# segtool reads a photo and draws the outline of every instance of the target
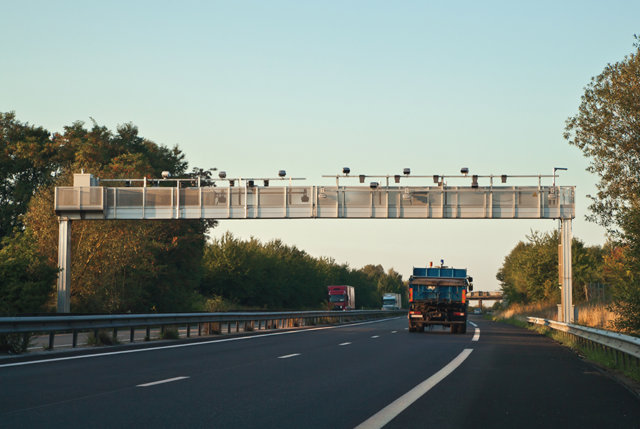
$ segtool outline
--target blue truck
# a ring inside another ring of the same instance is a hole
[[[441,267],[413,268],[413,274],[409,280],[409,309],[408,320],[410,332],[422,332],[427,326],[438,325],[449,327],[452,334],[458,333],[462,334],[466,333],[468,304],[466,296],[467,292],[473,290],[473,278],[467,275],[467,270],[440,266]]]

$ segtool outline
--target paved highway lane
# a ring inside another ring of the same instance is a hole
[[[452,373],[412,404],[389,422],[388,427],[459,427],[488,422],[497,427],[553,427],[567,421],[557,400],[571,397],[573,402],[583,404],[586,413],[609,416],[607,422],[632,427],[640,421],[639,401],[610,379],[599,375],[570,353],[546,339],[522,330],[477,320],[481,330],[479,339],[471,326],[466,335],[451,335],[441,330],[423,334],[408,334],[405,318],[331,328],[223,339],[214,342],[145,351],[0,368],[0,427],[263,427],[352,428],[364,422],[438,372],[466,350],[473,350]],[[607,396],[598,409],[593,406],[594,389]],[[562,373],[560,382],[577,388],[559,388],[551,376]],[[538,412],[534,404],[546,404],[545,413]],[[544,363],[536,362],[541,355]]]

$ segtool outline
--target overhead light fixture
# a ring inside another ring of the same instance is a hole
[[[472,178],[472,183],[471,187],[474,188],[478,188],[478,175],[473,175]]]
[[[219,178],[221,179],[225,179],[226,177],[226,172],[224,171],[220,171],[218,174]]]
[[[268,187],[269,185],[269,180],[266,179],[262,182],[264,182],[264,187]]]
[[[466,167],[462,167],[460,171],[464,176],[468,175],[469,171],[470,170]]]
[[[400,175],[395,175],[394,178],[395,183],[399,183],[400,181]]]
[[[348,175],[350,172],[350,168],[348,167],[343,167],[343,174]]]
[[[249,187],[254,187],[254,180],[250,180],[247,182],[248,186]]]
[[[439,183],[439,175],[433,175],[433,182],[437,184]]]
[[[234,187],[235,183],[235,180],[229,180],[229,185],[230,187]]]
[[[284,178],[286,175],[286,171],[284,170],[279,170],[278,175],[280,176],[278,177]]]
[[[365,175],[359,175],[359,181],[360,183],[364,183],[365,179]]]
[[[507,181],[507,175],[503,175],[505,174],[501,175],[501,181],[502,183],[506,183]]]
[[[410,168],[404,168],[403,170],[403,174],[405,175],[409,175],[410,173]]]
[[[377,189],[379,187],[379,183],[377,182],[370,182],[370,188],[373,189]]]

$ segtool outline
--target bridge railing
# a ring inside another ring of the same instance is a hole
[[[244,332],[257,330],[278,329],[327,324],[339,324],[362,320],[385,318],[391,316],[405,315],[407,311],[356,310],[352,311],[310,311],[288,312],[249,312],[203,313],[141,314],[119,315],[79,315],[20,317],[0,317],[0,334],[49,334],[48,348],[53,350],[56,334],[72,333],[72,347],[78,346],[78,332],[93,332],[96,338],[99,330],[113,330],[113,339],[117,339],[118,330],[129,329],[130,335],[130,342],[134,342],[135,329],[146,329],[146,338],[150,337],[150,328],[160,328],[163,332],[166,327],[186,327],[186,336],[191,337],[191,328],[197,325],[197,336],[227,333],[240,332],[241,326]]]
[[[564,335],[574,337],[580,344],[589,349],[599,349],[611,356],[614,360],[616,366],[620,365],[624,368],[627,368],[634,364],[637,369],[640,364],[640,338],[609,331],[545,319],[534,317],[527,317],[528,322],[532,324],[543,325],[563,333]]]

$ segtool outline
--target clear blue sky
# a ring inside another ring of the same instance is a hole
[[[596,178],[584,171],[588,161],[562,138],[565,119],[576,113],[584,86],[610,62],[617,62],[633,50],[633,33],[640,33],[640,1],[441,2],[437,1],[293,1],[115,1],[105,2],[41,1],[3,2],[0,17],[0,111],[15,111],[19,119],[56,131],[78,119],[90,123],[89,116],[112,129],[125,122],[136,123],[142,135],[164,146],[178,144],[192,166],[225,169],[230,176],[272,176],[281,168],[311,184],[335,183],[319,177],[349,166],[354,174],[394,174],[409,166],[415,174],[456,174],[462,166],[477,174],[551,174],[554,166],[568,167],[558,184],[577,186],[577,215],[573,234],[588,244],[602,244],[605,231],[583,220]],[[498,289],[495,275],[509,251],[532,230],[548,231],[558,226],[552,221],[413,221],[299,220],[295,221],[225,221],[211,234],[216,238],[228,230],[243,238],[253,235],[263,240],[279,238],[316,256],[328,256],[357,268],[369,262],[395,268],[406,277],[413,267],[444,259],[447,264],[470,268],[478,289]]]

